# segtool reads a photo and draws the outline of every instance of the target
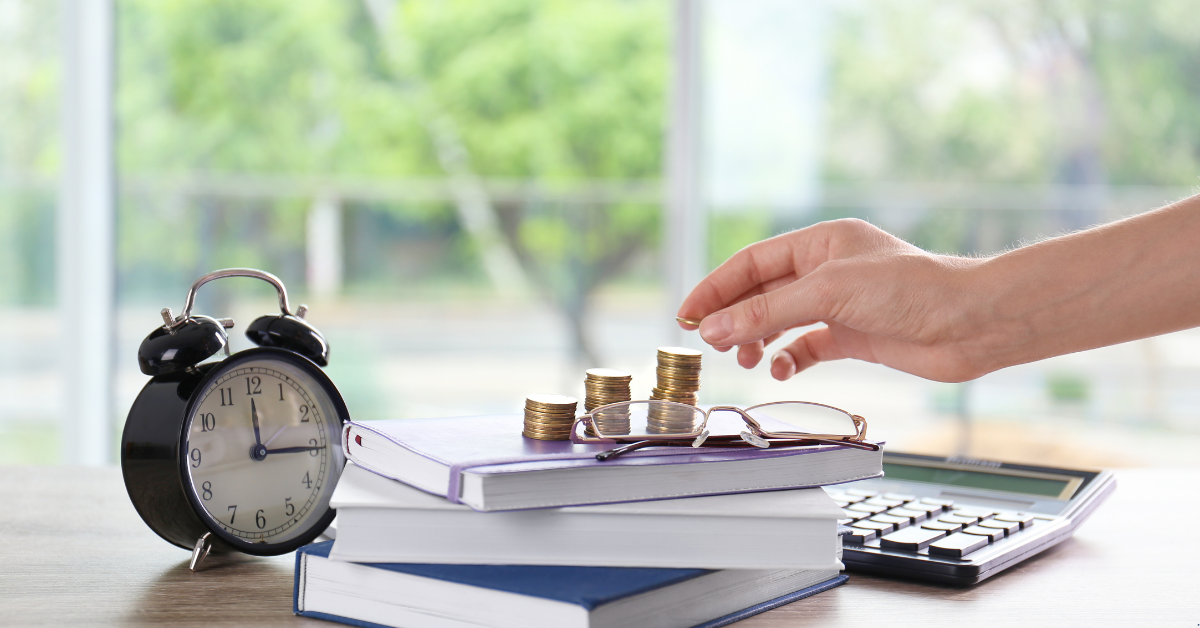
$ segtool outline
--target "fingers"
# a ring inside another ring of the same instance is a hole
[[[744,345],[762,340],[806,322],[833,319],[855,287],[851,282],[835,280],[836,272],[818,271],[776,290],[749,298],[705,317],[701,324],[699,331],[703,340],[713,346]]]
[[[764,341],[755,342],[740,346],[738,351],[737,358],[739,365],[746,369],[752,369],[760,362],[764,354]]]
[[[778,288],[782,284],[790,283],[828,259],[828,242],[829,222],[817,225],[762,241],[744,248],[711,273],[694,288],[679,309],[678,316],[697,320],[740,300]]]
[[[784,381],[820,362],[841,359],[847,357],[839,348],[829,327],[823,327],[805,333],[783,348],[772,357],[770,370],[772,377],[780,381]]]

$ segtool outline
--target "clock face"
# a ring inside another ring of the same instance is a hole
[[[218,367],[196,399],[185,424],[182,452],[194,503],[201,505],[215,531],[233,544],[279,544],[294,540],[313,530],[328,511],[329,498],[345,463],[340,444],[341,418],[337,415],[338,408],[321,382],[332,387],[316,367],[303,368],[300,362],[259,353],[240,360],[235,356]]]

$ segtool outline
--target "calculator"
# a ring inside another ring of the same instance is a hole
[[[885,451],[883,458],[884,477],[825,487],[827,491],[846,514],[842,520],[843,562],[849,570],[957,585],[976,584],[1069,538],[1077,527],[1115,489],[1116,481],[1111,471],[1082,470],[1008,463],[955,457],[947,458]]]

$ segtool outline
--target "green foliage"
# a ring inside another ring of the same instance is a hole
[[[1059,371],[1048,374],[1046,380],[1046,391],[1052,401],[1060,403],[1082,403],[1088,401],[1090,394],[1090,382],[1084,375],[1072,372]]]
[[[430,138],[427,103],[452,123],[463,142],[470,168],[477,176],[530,179],[551,183],[613,178],[657,178],[661,170],[666,53],[666,3],[656,0],[609,2],[605,1],[523,0],[496,3],[402,2],[395,15],[399,25],[382,40],[362,2],[336,0],[239,2],[196,0],[123,0],[118,4],[121,39],[119,64],[120,168],[126,174],[205,171],[212,172],[419,178],[445,177]],[[271,264],[303,248],[303,206],[294,201],[246,201],[217,197],[195,199],[189,211],[174,211],[180,200],[149,195],[126,199],[121,208],[120,262],[147,285],[172,267],[181,278],[207,266]],[[648,243],[656,236],[657,208],[595,206],[579,210],[593,230],[582,243],[567,226],[577,208],[534,205],[507,209],[514,244],[557,285],[580,279],[586,292],[620,268],[597,242],[624,251],[628,242]],[[432,232],[440,230],[449,209],[443,204],[419,203],[373,207],[396,215],[400,223],[424,222]],[[469,255],[472,247],[465,242],[449,250]],[[585,277],[564,268],[586,268]],[[400,63],[388,55],[400,51]]]
[[[660,177],[666,79],[668,69],[666,3],[657,1],[563,0],[516,0],[484,3],[454,0],[442,2],[404,2],[400,30],[411,42],[411,63],[459,128],[477,173],[487,177],[537,178],[543,180],[620,179]]]
[[[831,144],[826,166],[828,179],[849,181],[869,179],[1013,183],[1078,182],[1153,185],[1194,185],[1200,168],[1200,76],[1194,70],[1200,54],[1200,36],[1189,23],[1195,4],[1185,0],[1161,0],[1151,3],[1128,0],[971,0],[875,0],[841,5],[833,40],[833,63],[829,102]],[[1072,161],[1091,151],[1099,161],[1099,181],[1073,181],[1070,176]]]
[[[710,216],[708,230],[712,234],[709,240],[708,268],[715,268],[741,249],[749,245],[773,236],[772,217],[770,210],[745,209],[739,212],[725,212],[715,213]]]

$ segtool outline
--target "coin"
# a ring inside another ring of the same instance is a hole
[[[650,400],[667,401],[695,407],[700,386],[702,353],[698,350],[681,347],[659,347],[657,353],[656,386],[651,390]],[[647,413],[646,430],[651,433],[662,434],[678,433],[683,434],[691,433],[697,426],[700,418],[695,410],[675,408],[661,404],[653,404]]]
[[[632,400],[631,389],[632,374],[619,370],[606,368],[593,368],[585,371],[585,398],[584,403],[585,411],[590,413],[595,409],[612,404]],[[606,411],[599,415],[593,415],[593,422],[603,436],[628,435],[630,431],[629,412]],[[593,436],[597,433],[589,426],[586,433]]]
[[[527,437],[542,440],[569,440],[579,400],[571,396],[542,393],[527,395],[524,412],[524,422],[522,434]]]

